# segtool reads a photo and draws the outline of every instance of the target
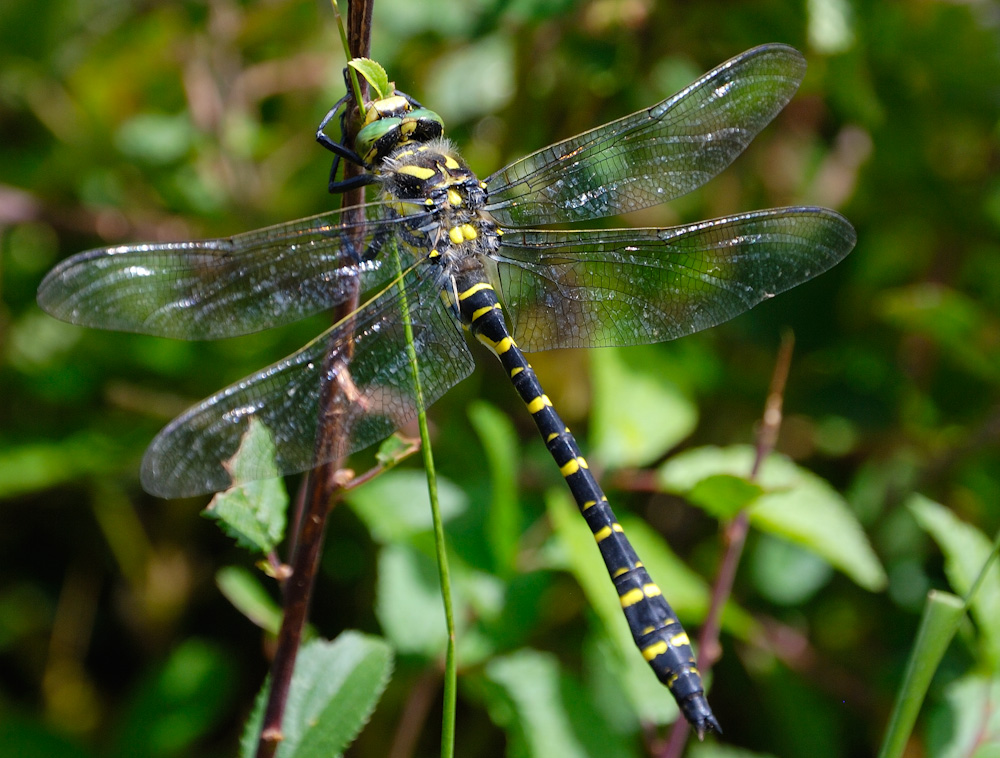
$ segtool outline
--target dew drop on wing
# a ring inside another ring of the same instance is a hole
[[[725,97],[732,88],[735,82],[731,81],[728,81],[719,86],[715,88],[714,92],[715,98],[721,98]]]

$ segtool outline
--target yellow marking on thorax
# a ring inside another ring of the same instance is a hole
[[[465,223],[460,228],[464,239],[470,241],[475,239],[478,237],[478,233],[475,227],[471,224]]]
[[[454,170],[460,168],[460,164],[450,155],[445,155],[445,166],[450,169]]]
[[[436,173],[434,169],[416,165],[404,165],[395,170],[399,173],[413,176],[422,180],[427,180],[433,177]]]
[[[452,227],[448,232],[449,238],[454,245],[459,245],[464,241],[464,237],[462,231],[459,227]]]
[[[460,194],[456,190],[449,188],[447,192],[448,199],[450,204],[454,207],[459,207],[462,203],[462,199]]]
[[[533,399],[526,404],[528,411],[533,414],[538,412],[545,407],[551,407],[552,404],[549,398],[543,394]]]

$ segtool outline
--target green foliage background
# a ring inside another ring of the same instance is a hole
[[[697,576],[679,605],[685,622],[699,623],[720,548],[715,519],[655,486],[651,466],[679,449],[750,442],[762,408],[781,330],[792,328],[797,341],[779,450],[842,492],[887,573],[864,586],[766,529],[752,531],[734,597],[747,616],[730,622],[710,696],[730,743],[770,755],[874,756],[927,588],[947,585],[938,549],[904,503],[917,490],[990,535],[1000,522],[1000,242],[1000,7],[995,3],[764,0],[689,3],[648,0],[377,0],[372,53],[402,88],[438,112],[474,169],[484,176],[520,155],[655,102],[730,56],[763,42],[788,42],[806,53],[810,69],[798,96],[731,169],[692,195],[627,221],[662,226],[786,203],[836,207],[856,224],[859,246],[837,269],[713,331],[647,350],[541,353],[531,358],[551,398],[583,441],[619,512],[640,514]],[[283,330],[215,344],[183,343],[81,329],[54,322],[34,305],[34,290],[49,267],[75,251],[109,244],[225,235],[320,212],[336,204],[325,192],[330,157],[313,142],[313,129],[343,89],[339,44],[326,3],[6,0],[0,11],[0,755],[230,755],[267,665],[267,639],[223,598],[213,580],[219,567],[252,561],[196,513],[205,502],[164,503],[142,493],[136,476],[143,449],[157,429],[187,405],[297,348],[323,328],[322,316]],[[609,645],[573,573],[566,548],[550,537],[559,512],[544,496],[560,479],[503,376],[485,355],[479,370],[431,410],[436,456],[456,495],[448,533],[464,574],[466,644],[457,736],[459,755],[505,754],[541,754],[519,718],[518,684],[537,676],[608,716],[603,722],[579,706],[561,727],[576,733],[582,755],[644,755],[635,715],[622,714],[614,684],[596,667]],[[391,479],[386,498],[339,509],[332,518],[313,620],[324,637],[349,627],[391,637],[399,655],[393,682],[351,755],[385,755],[406,733],[404,712],[424,724],[411,753],[436,754],[438,650],[419,623],[438,600],[416,601],[403,580],[428,573],[423,553],[398,541],[421,531],[404,512],[422,507],[422,478]],[[954,726],[944,700],[949,684],[974,667],[988,679],[994,671],[970,627],[944,660],[916,744],[930,755]],[[654,378],[647,434],[674,425],[654,450],[615,449],[615,386],[606,377]],[[509,525],[489,520],[497,503],[516,502]],[[984,702],[966,698],[966,715]]]

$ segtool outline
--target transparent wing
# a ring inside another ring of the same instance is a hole
[[[39,306],[59,319],[86,326],[185,339],[213,339],[242,335],[294,321],[345,301],[360,277],[361,292],[380,286],[388,278],[370,253],[405,219],[381,219],[381,205],[372,203],[364,209],[371,218],[358,224],[342,224],[340,210],[226,238],[188,242],[130,245],[102,248],[81,253],[62,262],[45,277],[38,291]]]
[[[291,356],[234,384],[188,410],[161,431],[147,450],[141,467],[144,489],[161,497],[179,497],[224,490],[234,484],[268,476],[268,466],[242,471],[238,482],[222,463],[234,455],[252,419],[263,424],[277,446],[277,467],[282,474],[300,472],[382,440],[417,414],[406,340],[400,281],[405,289],[425,403],[429,405],[472,371],[474,364],[458,322],[441,303],[437,266],[418,264],[352,314]],[[337,416],[331,421],[339,434],[319,461],[315,453],[320,403],[324,392],[334,400],[323,406]]]
[[[853,227],[840,215],[824,208],[796,207],[760,211],[672,228],[587,231],[507,231],[497,256],[500,287],[515,339],[525,350],[643,344],[673,339],[724,322],[768,298],[826,271],[846,256],[857,242]]]
[[[504,168],[486,179],[489,195],[487,208],[502,225],[519,227],[585,220],[639,210],[678,197],[702,185],[726,168],[790,100],[805,73],[805,60],[793,47],[774,44],[756,47],[724,63],[672,97],[656,105],[540,150]]]

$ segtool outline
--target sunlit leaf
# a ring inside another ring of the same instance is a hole
[[[677,388],[655,372],[655,366],[649,367],[625,363],[623,350],[608,348],[592,351],[590,355],[593,390],[591,439],[595,447],[594,458],[612,468],[644,466],[659,458],[692,432],[697,422],[697,408]]]
[[[761,468],[756,482],[765,490],[750,506],[748,513],[755,527],[790,540],[822,557],[862,586],[873,591],[883,588],[886,581],[885,574],[857,519],[843,498],[825,481],[781,456],[772,453]],[[726,448],[706,447],[689,450],[674,457],[658,470],[659,481],[665,490],[686,496],[704,480],[721,475],[746,478],[752,469],[756,451],[748,446],[733,446]]]
[[[238,450],[225,465],[236,480],[247,479],[246,471],[273,473],[273,478],[250,481],[215,495],[203,514],[208,518],[218,521],[223,531],[241,546],[252,551],[264,553],[274,549],[284,536],[288,498],[283,482],[278,476],[273,438],[264,424],[252,418]]]
[[[945,556],[945,569],[951,584],[957,594],[966,595],[992,553],[991,540],[977,528],[958,519],[952,511],[920,495],[912,495],[907,504],[921,526],[935,539]],[[988,641],[989,651],[994,662],[1000,661],[1000,568],[994,560],[970,607],[984,638]]]
[[[350,631],[331,641],[317,640],[307,644],[299,651],[288,697],[282,728],[283,738],[277,753],[278,758],[334,758],[340,755],[367,722],[390,678],[393,666],[392,651],[386,643],[377,638]],[[241,757],[248,758],[255,754],[257,740],[261,730],[267,683],[259,697],[241,740]]]

